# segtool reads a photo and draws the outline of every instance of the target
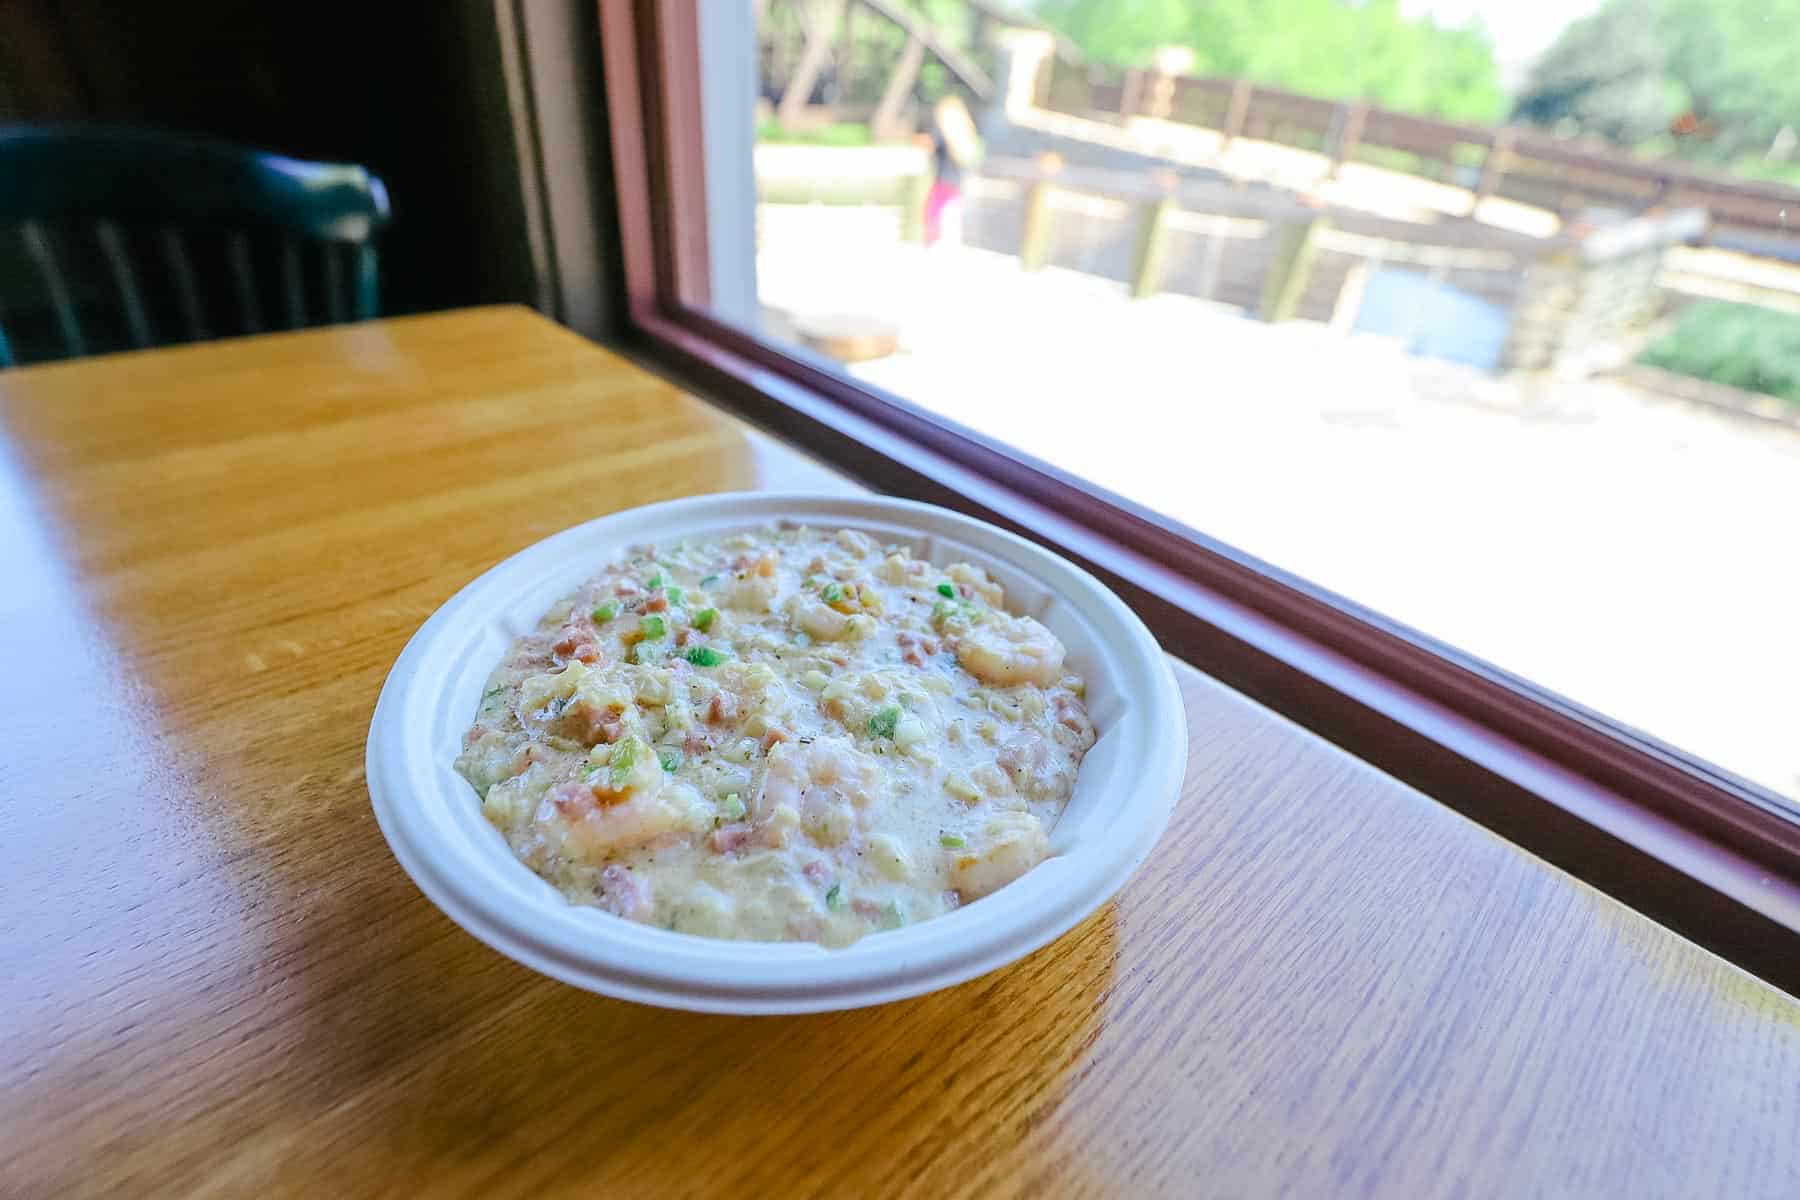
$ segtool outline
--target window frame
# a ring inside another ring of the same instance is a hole
[[[612,146],[622,272],[620,342],[659,370],[876,489],[928,500],[1022,533],[1094,571],[1140,613],[1171,653],[1457,811],[1790,992],[1800,993],[1800,818],[1774,793],[897,396],[852,379],[816,357],[726,324],[705,311],[709,285],[698,0],[599,0],[604,86]]]

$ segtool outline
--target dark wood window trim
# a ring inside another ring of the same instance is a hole
[[[626,344],[673,377],[879,489],[927,499],[1023,532],[1085,564],[1131,602],[1175,654],[1371,763],[1789,991],[1800,992],[1800,825],[1777,796],[1068,474],[833,370],[819,360],[728,326],[703,311],[707,274],[695,0],[601,0],[601,26],[625,278]]]

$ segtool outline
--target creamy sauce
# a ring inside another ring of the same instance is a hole
[[[1035,619],[1007,613],[1002,587],[970,563],[935,569],[902,546],[880,547],[864,533],[791,527],[635,550],[558,603],[492,674],[456,766],[482,797],[483,810],[521,860],[575,903],[595,905],[626,918],[701,936],[846,944],[869,932],[931,918],[1007,884],[1048,855],[1048,833],[1071,795],[1079,762],[1096,737],[1083,702],[1084,682],[1065,668],[1063,645]]]

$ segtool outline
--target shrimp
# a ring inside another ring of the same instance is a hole
[[[563,851],[573,857],[591,860],[622,849],[638,846],[669,833],[703,831],[711,826],[711,814],[697,791],[689,785],[668,780],[653,751],[635,736],[612,747],[609,761],[598,766],[598,774],[557,784],[549,789],[536,817],[542,826],[560,820],[564,826]]]
[[[801,827],[816,844],[827,847],[840,845],[849,838],[855,823],[855,810],[865,808],[873,799],[881,778],[877,763],[843,739],[820,738],[810,743],[779,743],[771,749],[763,787],[756,804],[756,818],[759,823],[784,807],[798,814]]]
[[[770,609],[778,591],[778,578],[776,572],[778,557],[776,551],[769,551],[754,561],[734,578],[725,596],[726,604],[730,607],[752,612],[765,612]]]
[[[950,882],[965,902],[984,896],[1013,881],[1048,856],[1048,839],[1042,824],[1029,812],[1003,812],[988,821],[981,834],[967,848],[954,851],[950,864]]]
[[[993,612],[970,628],[957,642],[957,659],[966,670],[985,682],[1001,686],[1028,684],[1047,687],[1057,682],[1062,675],[1065,649],[1056,636],[1033,618]]]
[[[704,807],[696,790],[684,784],[672,784],[656,791],[632,793],[613,803],[603,804],[594,801],[594,791],[579,784],[563,784],[552,790],[562,793],[553,805],[568,825],[562,846],[565,853],[577,859],[594,860],[620,850],[636,847],[669,833],[702,833],[711,823],[711,816]],[[587,792],[585,799],[573,793],[577,787]]]
[[[843,638],[849,628],[851,617],[820,601],[797,598],[792,605],[790,616],[799,628],[818,641],[831,641]]]

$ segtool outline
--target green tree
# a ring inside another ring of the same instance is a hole
[[[1354,4],[1339,0],[1044,0],[1035,10],[1044,20],[1066,33],[1089,58],[1146,66],[1157,47],[1179,45],[1194,49],[1198,74],[1241,77],[1331,99],[1360,99],[1402,110],[1470,120],[1493,120],[1506,110],[1490,38],[1479,24],[1457,27],[1405,15],[1398,0],[1370,0]]]
[[[1685,101],[1678,88],[1668,87],[1668,53],[1659,13],[1647,11],[1645,5],[1609,3],[1594,13],[1570,24],[1535,63],[1516,101],[1514,116],[1525,122],[1597,135],[1623,145],[1636,145],[1666,133]]]
[[[1800,124],[1800,0],[1609,0],[1596,13],[1570,25],[1534,67],[1517,99],[1516,116],[1536,124],[1602,137],[1628,147],[1671,152],[1699,161],[1724,163],[1761,158],[1794,136],[1782,131]]]

